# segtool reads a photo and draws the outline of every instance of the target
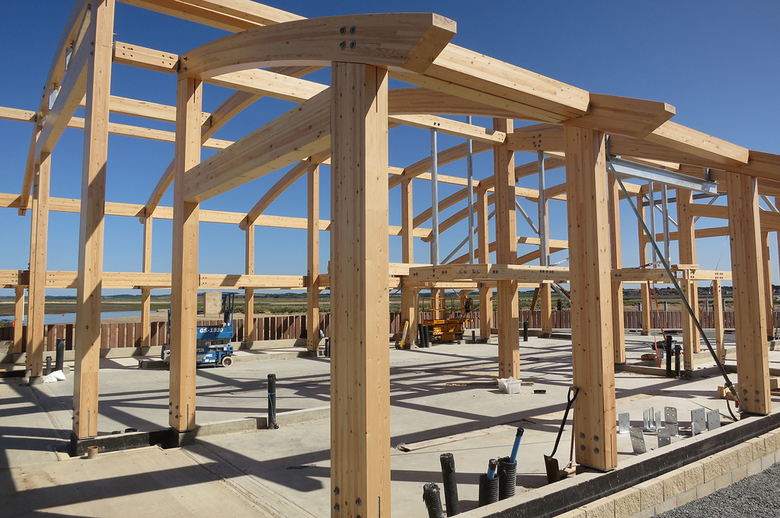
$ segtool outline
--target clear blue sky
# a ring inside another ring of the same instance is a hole
[[[772,1],[654,1],[524,2],[358,1],[322,2],[291,0],[270,4],[309,17],[366,12],[403,11],[433,11],[458,21],[457,44],[593,92],[665,101],[678,108],[674,121],[755,150],[780,154],[780,59],[780,3]],[[0,44],[3,49],[4,78],[0,86],[0,106],[35,110],[55,47],[73,3],[67,0],[40,0],[33,2],[6,2]],[[157,180],[173,156],[173,144],[111,136],[106,200],[144,204]],[[117,40],[181,54],[227,33],[118,3],[115,30]],[[257,229],[256,272],[264,274],[306,274],[305,230]],[[200,272],[243,273],[244,236],[237,226],[201,224]],[[106,218],[105,271],[141,271],[142,225],[134,218]],[[0,120],[0,192],[19,193],[32,127],[26,123]],[[175,103],[175,77],[117,65],[113,66],[113,94],[169,104]],[[52,196],[79,198],[83,132],[67,129],[52,156]],[[77,269],[78,214],[51,213],[48,265],[49,270]],[[27,269],[30,217],[18,217],[15,210],[0,209],[0,227],[4,229],[0,269]],[[390,132],[391,166],[408,166],[430,154],[429,132],[401,127]],[[280,171],[204,203],[203,208],[247,212],[284,171]],[[284,101],[263,100],[255,104],[215,136],[235,140],[293,105]],[[266,210],[269,214],[305,217],[305,182],[303,178]],[[698,241],[699,262],[703,268],[731,267],[726,237]],[[153,272],[170,272],[170,221],[154,221]],[[627,206],[623,208],[624,265],[636,266],[636,222]],[[551,238],[566,238],[566,214],[559,202],[551,202]],[[232,92],[207,85],[204,98],[204,110],[215,109]],[[442,235],[442,259],[466,234],[463,224]],[[415,182],[415,214],[430,206],[430,189],[425,182]],[[174,125],[112,115],[112,121],[172,130]],[[475,159],[477,179],[491,175],[491,156],[486,152]],[[400,192],[390,192],[390,223],[400,224]],[[329,178],[326,167],[322,178],[323,218],[328,218]],[[465,176],[465,161],[443,167],[441,173]],[[428,261],[428,245],[419,241],[415,252],[418,263]],[[391,238],[391,260],[400,261],[400,238]],[[327,233],[322,233],[322,271],[329,255]],[[778,285],[777,247],[773,237],[773,282]],[[440,150],[463,141],[442,135]],[[561,171],[549,175],[548,186],[564,180]],[[518,217],[519,234],[532,235],[528,226]],[[534,160],[531,154],[517,153],[517,164]],[[323,82],[330,80],[327,72],[308,77]],[[448,196],[455,188],[441,186],[440,198]],[[167,193],[162,205],[172,205],[172,193]],[[567,257],[566,251],[553,256],[553,262]],[[701,227],[723,224],[700,220]],[[535,205],[523,202],[526,209],[535,214]],[[442,220],[462,206],[443,212]],[[475,119],[475,123],[490,125],[489,119]],[[535,178],[520,185],[535,186]],[[12,294],[11,290],[0,290],[0,296]]]

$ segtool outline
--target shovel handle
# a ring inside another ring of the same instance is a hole
[[[559,430],[551,457],[554,457],[562,435],[569,412],[580,390],[576,387],[570,387],[567,396],[567,405],[563,419]]]

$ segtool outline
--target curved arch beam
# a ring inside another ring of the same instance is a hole
[[[398,68],[420,73],[425,72],[456,33],[456,22],[434,13],[392,13],[378,14],[347,15],[299,20],[251,29],[219,39],[195,49],[181,57],[179,71],[180,75],[202,79],[234,71],[284,64],[305,64],[329,66],[331,62],[346,62]]]

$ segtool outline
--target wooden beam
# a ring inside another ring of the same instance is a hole
[[[605,133],[566,126],[565,130],[567,182],[569,186],[568,215],[569,255],[570,259],[573,374],[573,385],[580,391],[575,403],[574,425],[576,460],[580,464],[603,470],[614,468],[617,464],[613,330],[612,321],[608,218],[608,203],[605,140]]]
[[[319,163],[309,163],[307,169],[307,219],[308,223],[307,234],[307,275],[310,280],[307,287],[307,349],[314,352],[319,349],[320,340],[319,307],[319,298],[320,290],[318,282],[320,267],[320,232],[319,228],[320,212],[320,174]]]
[[[489,211],[488,191],[477,191],[477,203],[474,205],[477,212],[477,248],[475,254],[479,263],[486,264],[490,262]],[[480,339],[485,340],[491,339],[492,334],[493,310],[492,296],[493,292],[492,287],[480,283],[479,293],[480,327]],[[464,254],[464,262],[467,262],[468,254]]]
[[[121,0],[122,2],[198,23],[234,32],[242,31],[254,27],[298,20],[303,18],[295,14],[247,0]]]
[[[405,265],[414,264],[414,244],[413,193],[413,179],[405,179],[401,185],[402,255],[402,260]],[[401,319],[410,323],[405,344],[414,344],[417,336],[418,314],[418,291],[409,285],[405,278],[402,284]]]
[[[353,63],[398,67],[416,72],[424,72],[456,33],[456,25],[454,21],[432,13],[390,13],[383,14],[344,15],[292,21],[286,23],[254,28],[213,41],[184,54],[181,59],[180,73],[188,77],[203,79],[230,72],[292,62],[303,64],[326,66],[333,60],[348,59]],[[345,28],[345,34],[340,33],[340,28]]]
[[[678,221],[678,238],[679,262],[685,264],[697,264],[696,255],[694,218],[689,208],[693,206],[693,194],[691,190],[676,188]],[[694,367],[693,362],[693,354],[700,351],[700,337],[693,320],[686,310],[682,310],[683,347],[684,349],[685,371],[692,371]],[[698,304],[698,282],[686,280],[682,284],[684,293],[690,305],[694,309],[697,318],[699,317]]]
[[[590,101],[587,114],[565,121],[566,125],[598,130],[606,132],[632,136],[638,138],[645,138],[661,125],[670,119],[676,112],[675,108],[667,103],[609,95],[590,93]]]
[[[280,168],[330,148],[330,131],[329,122],[330,92],[323,92],[258,129],[221,152],[214,155],[186,172],[184,178],[184,190],[187,201],[200,202],[227,191]]]
[[[740,409],[744,412],[765,415],[771,411],[767,346],[766,339],[768,331],[765,310],[763,256],[760,238],[759,205],[756,179],[732,172],[727,178],[731,239],[731,249],[737,354],[737,364],[739,375],[739,387]]]
[[[200,114],[202,110],[202,83],[196,79],[179,77],[177,89],[177,117],[174,204],[172,268],[170,359],[170,388],[169,423],[173,429],[180,432],[195,429],[196,391],[196,340],[198,271],[199,203],[187,200],[185,189],[185,172],[196,166],[200,161],[200,143],[201,133]]]
[[[78,439],[97,436],[98,405],[98,379],[101,339],[101,295],[102,279],[105,188],[108,151],[108,128],[111,76],[111,62],[115,0],[94,0],[91,5],[92,14],[87,36],[82,44],[82,51],[92,53],[87,60],[86,88],[87,102],[82,179],[79,245],[79,261],[75,337],[74,413],[73,432]],[[70,94],[77,104],[81,97],[74,89]],[[71,69],[68,76],[75,72],[77,68]]]
[[[496,205],[496,262],[500,264],[513,265],[517,259],[517,230],[515,200],[515,171],[514,153],[505,146],[497,146],[493,149]],[[512,377],[520,380],[519,351],[519,313],[517,280],[499,280],[497,284],[498,306],[498,352],[499,376],[503,378]],[[494,119],[494,129],[508,134],[513,131],[513,122],[509,119]]]
[[[587,113],[589,97],[587,92],[518,67],[455,45],[450,44],[434,58],[432,65],[423,73],[393,72],[393,77],[413,84],[514,112],[517,118],[547,122],[560,122]]]
[[[21,354],[23,351],[24,311],[25,305],[24,300],[25,288],[22,286],[15,286],[15,293],[14,316],[13,327],[14,325],[13,339],[13,345],[12,352],[15,354]]]
[[[31,376],[38,377],[43,375],[43,357],[45,346],[45,329],[44,325],[45,309],[45,287],[48,236],[50,180],[51,174],[51,155],[47,153],[42,156],[40,164],[36,166],[36,172],[33,185],[33,214],[31,232],[30,265],[29,311],[28,328],[28,347],[26,357],[26,368],[31,371]]]
[[[151,288],[141,288],[142,299],[141,316],[141,347],[151,347],[151,323],[150,319],[151,303]],[[146,218],[144,222],[143,241],[143,247],[142,270],[145,273],[151,273],[152,245],[153,218]]]
[[[426,114],[451,115],[466,115],[511,118],[515,116],[514,112],[502,109],[441,92],[425,88],[397,88],[389,91],[389,113],[396,115]]]
[[[389,316],[387,224],[388,202],[386,188],[388,160],[387,133],[387,70],[369,66],[333,62],[331,87],[333,96],[332,113],[333,150],[331,172],[331,214],[332,218],[330,278],[332,318],[331,397],[331,487],[339,489],[331,492],[331,516],[390,516],[390,422],[389,353],[387,335]]]
[[[429,282],[472,281],[490,283],[498,281],[513,281],[527,283],[558,282],[567,283],[569,279],[569,268],[559,267],[521,265],[512,263],[508,264],[492,264],[478,263],[466,265],[413,266],[409,270],[409,280],[414,283]]]
[[[608,176],[608,214],[610,235],[611,269],[622,268],[622,249],[620,225],[620,197],[621,187],[613,175]],[[611,284],[613,335],[614,364],[626,364],[623,286],[621,281],[613,278]]]
[[[389,117],[391,122],[424,129],[434,129],[443,133],[493,144],[499,144],[504,142],[506,138],[506,133],[442,117],[418,114],[419,115],[394,115]]]

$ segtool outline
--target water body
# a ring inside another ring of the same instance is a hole
[[[76,323],[76,313],[58,313],[56,314],[46,314],[44,320],[46,324]],[[140,317],[141,313],[140,311],[110,311],[101,313],[101,319],[132,317]],[[13,321],[13,316],[0,317],[0,320]],[[27,321],[27,317],[25,315],[24,324],[26,325]]]

